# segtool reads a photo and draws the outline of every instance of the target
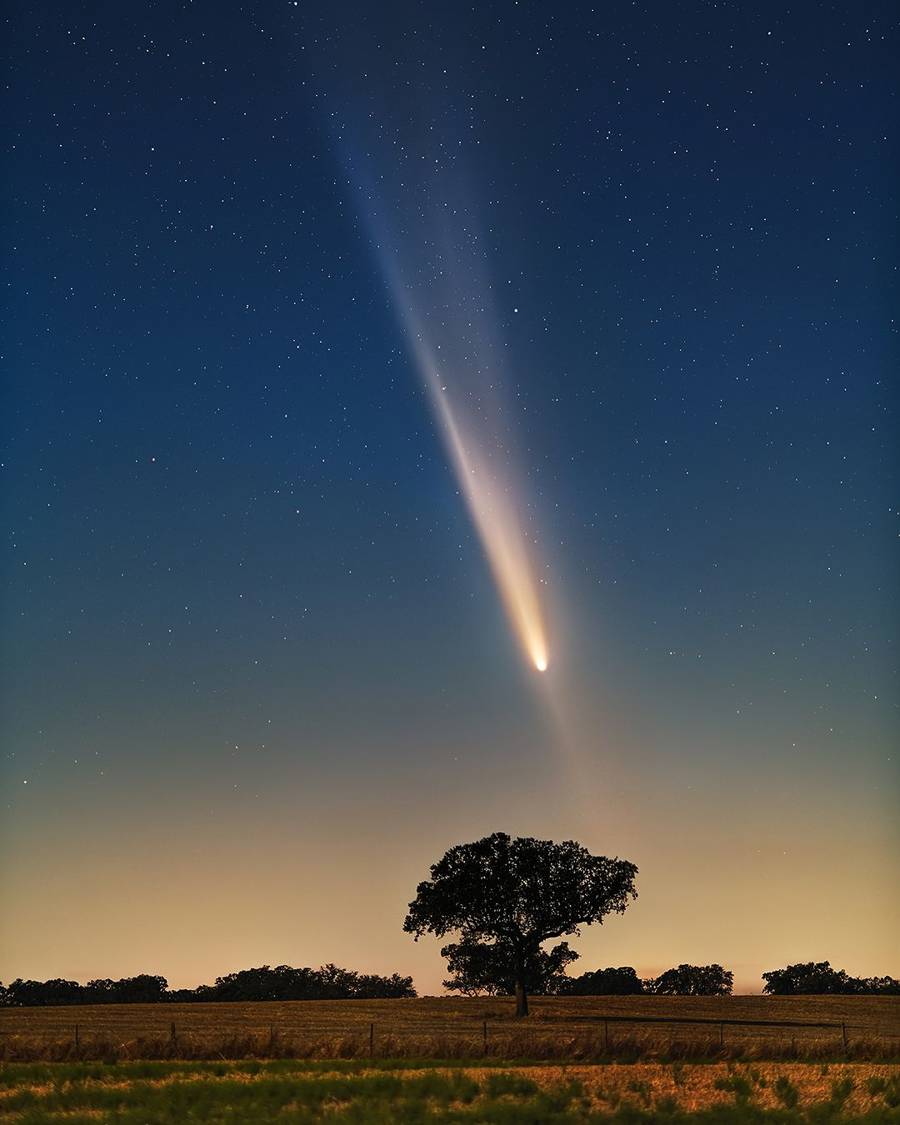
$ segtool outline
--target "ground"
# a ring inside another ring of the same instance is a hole
[[[536,1125],[581,1125],[592,1122],[732,1122],[815,1123],[856,1121],[900,1123],[900,1066],[862,1063],[813,1064],[805,1063],[708,1064],[650,1063],[596,1065],[455,1065],[282,1060],[238,1063],[104,1063],[6,1064],[0,1071],[0,1119],[27,1125],[82,1125],[99,1122],[133,1125],[194,1121],[222,1125],[345,1123],[521,1123]]]
[[[105,1005],[0,1010],[0,1058],[16,1061],[86,1057],[278,1057],[289,1055],[316,1057],[392,1056],[589,1058],[615,1050],[657,1052],[692,1043],[740,1054],[764,1045],[768,1053],[828,1054],[845,1047],[868,1058],[900,1052],[900,997],[783,997],[737,996],[733,997],[624,997],[534,998],[529,1019],[516,1022],[512,999],[425,998],[410,1000],[257,1002],[253,1003]],[[665,1022],[624,1022],[620,1020],[660,1020]],[[744,1025],[740,1021],[774,1021]]]
[[[309,1125],[313,1123],[563,1125],[659,1122],[771,1122],[775,1125],[900,1121],[900,999],[857,997],[633,998],[537,999],[529,1020],[516,1021],[510,1000],[421,999],[405,1001],[123,1005],[34,1009],[0,1009],[0,1120],[26,1125],[88,1125],[158,1125],[197,1121],[214,1125]]]

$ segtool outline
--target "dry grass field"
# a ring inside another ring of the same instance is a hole
[[[646,997],[536,998],[527,1021],[514,1020],[512,999],[425,998],[410,1000],[75,1006],[69,1007],[0,1009],[0,1059],[21,1060],[84,1058],[346,1058],[365,1057],[585,1059],[615,1057],[892,1058],[900,1054],[900,997],[784,997],[738,996],[726,998]]]
[[[512,1067],[500,1063],[458,1066],[390,1063],[282,1061],[277,1062],[209,1063],[187,1062],[10,1064],[0,1067],[0,1119],[27,1125],[95,1125],[96,1121],[127,1125],[149,1125],[187,1121],[252,1125],[273,1122],[312,1125],[316,1123],[470,1123],[474,1125],[589,1125],[702,1122],[708,1125],[739,1125],[750,1122],[790,1125],[853,1122],[883,1125],[900,1120],[900,1067],[867,1063],[764,1063],[556,1065]]]

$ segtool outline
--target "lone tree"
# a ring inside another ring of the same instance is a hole
[[[439,938],[458,931],[462,941],[441,951],[451,959],[451,972],[456,958],[472,977],[483,979],[484,967],[497,967],[497,986],[511,981],[516,998],[516,1016],[528,1015],[527,997],[537,967],[547,967],[542,955],[563,966],[574,958],[564,942],[545,955],[540,946],[547,940],[564,935],[579,935],[581,925],[600,923],[608,913],[623,913],[635,892],[636,866],[628,861],[592,855],[575,841],[555,842],[495,833],[476,842],[452,847],[431,869],[431,879],[420,883],[403,928],[417,939],[429,931]]]

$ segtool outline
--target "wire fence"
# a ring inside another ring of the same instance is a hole
[[[243,1022],[208,1017],[195,1020],[182,1011],[180,1021],[148,1020],[149,1026],[103,1019],[98,1010],[92,1019],[68,1023],[59,1008],[51,1026],[28,1026],[28,1018],[0,1027],[0,1047],[7,1058],[20,1053],[30,1044],[37,1058],[42,1048],[56,1055],[106,1050],[128,1057],[151,1057],[153,1050],[168,1057],[213,1057],[244,1049],[251,1057],[332,1054],[336,1057],[381,1057],[441,1053],[512,1057],[542,1054],[549,1056],[617,1054],[624,1051],[692,1045],[709,1051],[750,1048],[800,1052],[817,1049],[845,1053],[866,1044],[887,1052],[900,1050],[900,1029],[830,1020],[817,1021],[674,1016],[612,1015],[490,1020],[448,1019],[303,1021]]]

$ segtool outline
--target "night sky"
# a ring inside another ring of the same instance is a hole
[[[854,974],[898,973],[896,427],[897,7],[886,3],[348,4],[19,4],[7,22],[2,552],[0,978],[122,976],[147,970],[187,986],[248,965],[340,963],[359,970],[412,973],[421,992],[437,991],[444,971],[436,942],[413,943],[400,927],[417,882],[447,847],[497,830],[580,842],[639,864],[638,902],[579,940],[577,971],[628,963],[645,976],[684,960],[733,967],[738,990],[759,990],[761,970],[826,957]],[[443,394],[520,530],[546,629],[550,668],[537,673],[510,618],[434,403]]]

